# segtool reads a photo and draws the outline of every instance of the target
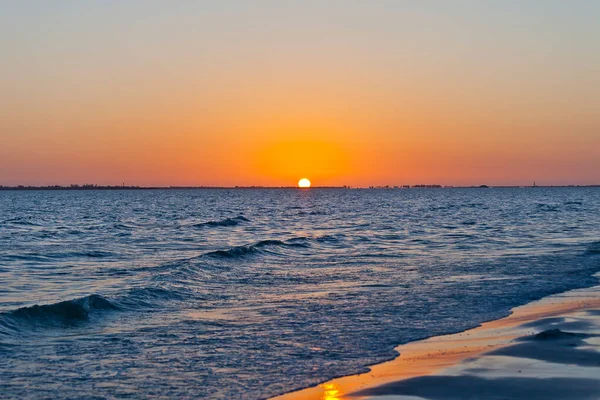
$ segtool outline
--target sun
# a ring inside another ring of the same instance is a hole
[[[310,188],[311,186],[311,182],[307,178],[303,178],[299,180],[298,185],[299,188]]]

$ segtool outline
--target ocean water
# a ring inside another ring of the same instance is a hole
[[[533,188],[525,189],[288,190],[25,191],[0,191],[0,398],[224,398],[257,399],[312,385],[333,377],[364,371],[366,365],[393,358],[396,345],[429,336],[460,331],[507,314],[510,308],[550,294],[596,284],[593,274],[600,270],[600,188]]]

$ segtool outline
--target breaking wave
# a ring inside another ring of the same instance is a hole
[[[93,294],[85,297],[44,305],[36,305],[19,308],[15,310],[6,312],[0,314],[0,332],[6,333],[12,331],[23,331],[23,328],[34,327],[32,328],[65,326],[72,325],[88,320],[91,314],[113,310],[119,310],[118,306],[102,296]]]
[[[135,288],[128,291],[122,296],[111,299],[95,294],[55,303],[23,307],[0,313],[0,334],[22,333],[31,330],[37,330],[45,328],[62,328],[72,326],[89,321],[91,317],[105,313],[120,311],[151,309],[162,306],[165,302],[185,299],[185,294],[171,290],[149,287],[151,288]]]

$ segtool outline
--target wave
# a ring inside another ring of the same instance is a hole
[[[297,215],[301,215],[301,216],[305,215],[316,216],[324,215],[328,215],[328,213],[324,211],[300,211],[295,214]]]
[[[252,246],[238,246],[225,250],[219,250],[211,252],[204,254],[208,257],[227,258],[236,258],[244,256],[248,254],[256,253],[258,251],[256,247]]]
[[[459,222],[463,225],[470,226],[477,225],[478,222],[476,221],[469,220],[471,221],[465,221]]]
[[[199,229],[207,227],[227,227],[236,226],[244,222],[249,222],[250,220],[245,217],[241,215],[236,217],[228,218],[222,220],[212,221],[205,222],[191,225],[191,227],[195,228],[199,228]]]
[[[309,246],[308,242],[309,238],[293,238],[285,241],[273,239],[263,240],[251,245],[238,246],[225,250],[220,250],[214,251],[204,254],[205,257],[218,258],[238,258],[253,254],[260,253],[265,247],[294,247],[305,248]]]
[[[115,255],[114,253],[108,251],[94,250],[90,250],[88,251],[78,252],[59,254],[58,253],[57,257],[76,257],[97,258],[104,258],[111,257]]]
[[[316,241],[320,243],[338,243],[342,241],[346,238],[346,235],[339,233],[341,234],[325,235],[319,236],[313,239]]]
[[[165,302],[184,299],[186,294],[162,288],[148,287],[146,288],[135,288],[128,291],[123,295],[110,300],[100,295],[96,294],[55,303],[17,308],[17,309],[0,313],[0,334],[23,333],[48,328],[63,328],[87,322],[93,316],[116,311],[123,311],[146,310],[162,306]]]
[[[36,222],[33,222],[33,217],[29,216],[23,216],[21,217],[16,217],[7,219],[2,222],[2,224],[11,224],[23,226],[40,226],[40,224]]]
[[[463,206],[461,207],[468,208],[487,208],[487,206],[483,203],[466,203],[461,205]]]
[[[544,212],[556,212],[560,211],[559,206],[555,204],[539,203],[536,204],[537,210]]]
[[[32,262],[35,261],[42,262],[50,260],[58,260],[72,258],[108,258],[116,256],[112,252],[97,250],[87,250],[89,251],[57,252],[50,252],[43,255],[30,253],[14,254],[8,254],[1,257],[0,258],[11,261],[11,260],[28,261]]]
[[[567,201],[563,204],[568,205],[583,205],[583,202],[581,201]]]
[[[99,295],[94,294],[88,296],[46,305],[36,305],[19,308],[15,310],[6,312],[0,314],[0,327],[5,327],[11,330],[21,330],[24,325],[36,327],[49,327],[73,325],[88,320],[91,314],[98,312],[114,310],[119,310],[119,307],[107,299]]]

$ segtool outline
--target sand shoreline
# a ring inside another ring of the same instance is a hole
[[[600,398],[600,312],[600,285],[590,288],[578,289],[554,295],[514,308],[509,316],[484,323],[478,327],[459,333],[434,337],[401,345],[395,348],[401,354],[393,360],[370,366],[370,372],[333,379],[320,385],[292,392],[271,398],[277,400],[324,400],[361,399],[382,396],[399,399],[519,398],[521,393],[525,398],[568,398],[577,399]],[[572,390],[575,385],[581,390]]]

